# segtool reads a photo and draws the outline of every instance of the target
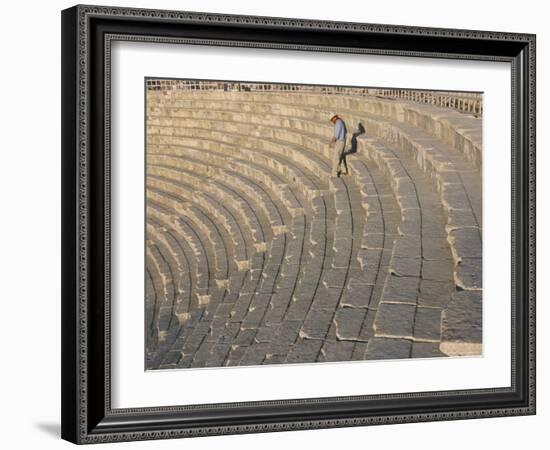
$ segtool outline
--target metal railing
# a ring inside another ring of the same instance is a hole
[[[456,109],[460,111],[477,115],[481,115],[483,111],[482,95],[477,93],[457,92],[434,91],[422,90],[398,89],[370,89],[370,94],[385,98],[400,99],[439,106],[443,107]]]
[[[401,89],[391,89],[310,85],[244,82],[197,80],[151,79],[146,82],[148,90],[176,90],[207,91],[248,92],[291,92],[314,93],[329,95],[373,96],[391,99],[400,99],[454,109],[476,115],[481,115],[483,110],[482,94],[475,93]]]

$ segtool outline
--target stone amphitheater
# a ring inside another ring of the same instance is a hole
[[[482,263],[481,96],[438,95],[417,91],[278,87],[249,84],[196,84],[167,80],[149,80],[147,88],[147,129],[146,334],[146,369],[160,369],[477,355],[482,353]],[[348,127],[348,176],[330,178],[330,110],[339,113]]]

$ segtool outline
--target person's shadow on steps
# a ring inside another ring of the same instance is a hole
[[[359,123],[357,127],[357,131],[356,131],[352,134],[351,141],[351,146],[348,150],[344,152],[344,156],[347,156],[352,154],[357,153],[357,137],[365,133],[365,129],[361,122]]]

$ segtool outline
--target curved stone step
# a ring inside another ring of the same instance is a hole
[[[260,286],[250,293],[257,292],[257,294],[252,296],[250,303],[248,305],[248,310],[242,321],[241,330],[246,331],[250,329],[254,329],[258,326],[257,321],[261,321],[264,314],[269,303],[273,286],[277,277],[282,280],[287,284],[289,280],[289,274],[284,274],[284,268],[291,263],[297,264],[301,245],[296,243],[300,238],[300,234],[296,232],[299,221],[295,219],[289,236],[292,240],[287,250],[284,250],[284,262],[283,259],[283,250],[280,244],[280,240],[286,238],[285,234],[277,236],[272,240],[268,255],[268,263],[263,271]],[[200,366],[203,364],[207,366],[220,364],[219,358],[227,353],[215,350],[219,344],[223,349],[227,344],[218,343],[212,349],[206,350],[212,346],[210,339],[213,335],[218,334],[224,335],[230,330],[234,329],[234,323],[219,323],[215,329],[211,326],[204,342],[200,345],[194,358],[189,364],[194,367]],[[277,282],[277,288],[280,292],[282,282]],[[283,268],[280,272],[280,278],[276,273],[278,271],[279,266]],[[272,267],[276,272],[270,273]],[[239,299],[243,299],[243,295],[239,295]],[[206,354],[212,354],[207,359]],[[221,330],[219,334],[217,330]],[[224,304],[221,306],[228,306]]]
[[[222,129],[229,127],[232,133],[242,136],[259,136],[263,138],[261,146],[270,143],[278,147],[277,140],[296,146],[299,154],[306,153],[311,149],[314,154],[310,156],[315,162],[316,154],[330,159],[331,151],[326,144],[331,133],[325,117],[321,122],[315,119],[301,119],[276,116],[260,117],[262,116],[250,116],[247,121],[239,122],[207,120],[191,121],[186,125],[190,127],[196,122],[193,128],[200,129],[205,132]],[[342,112],[351,131],[359,123],[367,124],[368,133],[380,137],[387,133],[387,128],[396,129],[398,133],[406,133],[416,127],[403,122],[388,122],[372,116],[359,115],[354,111]],[[477,168],[481,168],[481,146],[475,146],[463,138],[455,137],[451,145],[458,143],[455,147]],[[164,132],[169,134],[174,132],[171,125],[159,126],[152,125],[148,129],[153,137],[155,133]],[[323,163],[319,163],[315,171],[319,176],[324,173]],[[425,132],[418,138],[420,142],[425,141],[429,137]],[[168,119],[168,123],[181,123],[172,119]],[[162,118],[157,118],[157,121],[162,122]],[[182,125],[188,121],[182,120]],[[183,128],[178,128],[180,134]],[[437,141],[433,136],[431,141]],[[280,148],[273,149],[280,152]],[[233,129],[238,128],[238,133]],[[313,113],[318,115],[319,111]]]
[[[191,304],[192,290],[192,286],[190,270],[188,259],[183,250],[172,237],[170,231],[163,227],[156,226],[149,223],[147,225],[147,239],[152,242],[170,269],[170,274],[174,290],[174,296],[172,304],[172,314],[177,317],[180,323],[186,320],[188,311]]]
[[[174,218],[174,212],[152,202],[150,212],[159,220],[172,226],[176,235],[181,236],[193,253],[196,264],[194,265],[195,285],[193,292],[196,299],[192,304],[187,320],[183,323],[184,329],[180,332],[177,341],[169,348],[180,348],[193,344],[194,340],[202,336],[204,338],[209,328],[204,329],[199,321],[211,321],[214,312],[234,287],[234,277],[230,277],[226,284],[220,286],[211,274],[215,273],[209,261],[213,260],[213,252],[207,241],[197,232],[201,229],[184,215]],[[163,365],[168,367],[167,362]]]
[[[305,183],[312,177],[306,174],[309,172],[323,182],[329,174],[329,167],[326,161],[313,152],[285,141],[269,140],[244,134],[229,133],[205,128],[183,128],[178,130],[178,134],[147,134],[147,140],[152,146],[161,144],[174,145],[185,143],[186,146],[197,147],[197,141],[210,141],[211,148],[218,148],[222,145],[231,153],[236,153],[243,159],[249,159],[261,161],[263,165],[273,168],[290,179],[294,178]],[[313,191],[308,195],[315,196],[315,184],[308,184],[305,189]]]
[[[190,251],[189,257],[196,260],[194,267],[194,277],[195,281],[193,291],[198,303],[203,304],[208,302],[208,296],[211,285],[211,273],[213,273],[206,249],[204,241],[186,221],[179,219],[173,220],[174,214],[162,201],[167,196],[161,193],[153,192],[149,189],[148,192],[148,216],[152,217],[159,223],[168,225],[174,231],[177,236],[181,236],[186,243]]]
[[[318,175],[324,175],[327,170],[327,161],[323,158],[330,158],[330,150],[327,144],[332,136],[332,127],[328,122],[322,123],[276,116],[261,117],[254,114],[242,121],[231,120],[197,119],[166,120],[160,117],[150,121],[147,127],[148,136],[181,136],[181,130],[187,129],[222,132],[242,138],[246,137],[254,147],[282,153],[287,157],[294,151],[307,155],[312,161],[313,165],[308,161],[308,166]],[[294,149],[288,149],[285,145],[291,145]]]
[[[194,251],[170,220],[170,211],[166,209],[159,204],[153,203],[148,211],[147,224],[148,227],[152,226],[158,230],[163,230],[162,238],[169,247],[175,258],[181,259],[180,264],[188,266],[190,276],[188,289],[191,294],[189,305],[183,304],[180,317],[180,322],[184,322],[185,318],[183,313],[188,312],[193,303],[198,303],[197,294],[205,294],[206,292],[204,280],[206,279],[204,271],[199,265],[198,260],[194,255]],[[197,289],[197,285],[201,286]]]
[[[227,100],[227,94],[222,94],[201,92],[199,98],[195,95],[187,98],[191,94],[181,91],[181,100],[163,101],[163,107],[156,106],[155,95],[150,95],[151,116],[167,114],[169,118],[189,117],[188,111],[199,111],[203,110],[229,112],[243,116],[247,114],[262,115],[281,115],[293,117],[315,118],[323,123],[326,121],[326,113],[335,109],[348,115],[356,113],[378,116],[399,122],[405,122],[424,129],[434,137],[443,141],[455,148],[477,165],[481,160],[481,124],[479,120],[467,114],[460,113],[452,109],[401,100],[386,100],[375,97],[368,97],[360,99],[346,96],[327,96],[325,108],[321,108],[323,96],[302,94],[265,94],[231,93],[231,100]],[[212,114],[207,116],[203,118],[212,118]]]
[[[265,185],[268,190],[273,193],[274,197],[279,200],[291,216],[299,215],[303,214],[303,209],[297,200],[295,195],[289,187],[295,181],[285,179],[272,168],[262,166],[249,160],[239,160],[232,157],[228,157],[227,153],[207,148],[195,148],[187,147],[162,145],[164,146],[149,146],[155,147],[151,154],[159,153],[185,159],[191,159],[197,162],[197,159],[208,160],[208,163],[213,165],[218,169],[213,173],[209,173],[211,177],[223,179],[227,181],[229,177],[234,178],[243,178],[261,185]]]
[[[183,330],[178,334],[177,339],[165,348],[165,356],[162,360],[161,368],[177,367],[187,367],[193,361],[197,360],[197,366],[205,365],[205,361],[200,358],[203,353],[197,353],[211,337],[220,319],[220,311],[225,303],[231,301],[231,296],[236,297],[243,285],[244,273],[241,273],[242,277],[239,281],[236,276],[230,276],[227,285],[210,287],[206,295],[200,297],[199,302],[193,304],[188,319],[183,325]],[[192,231],[190,226],[181,221],[185,220],[181,218],[178,221],[182,234],[186,240],[190,239],[188,234]],[[194,225],[192,228],[197,229]]]
[[[309,289],[314,278],[311,269],[314,265],[315,259],[310,259],[308,248],[313,245],[305,239],[309,221],[305,218],[313,213],[313,217],[319,217],[317,212],[304,207],[307,216],[294,216],[290,232],[280,236],[286,238],[286,249],[272,293],[269,297],[263,295],[261,290],[252,299],[249,310],[249,314],[227,357],[224,365],[253,364],[272,363],[276,360],[285,357],[297,335],[299,330],[298,321],[292,319],[293,312],[292,305],[297,299],[303,298],[305,291]],[[313,202],[322,202],[322,197],[316,197]],[[267,254],[272,255],[274,251],[272,247]]]
[[[175,318],[173,313],[176,295],[173,283],[174,279],[169,265],[156,245],[152,240],[147,247],[147,259],[149,266],[158,300],[157,317],[157,324],[160,334],[170,329]]]
[[[249,199],[233,187],[225,182],[218,180],[210,166],[187,159],[180,158],[166,157],[162,155],[157,155],[151,158],[150,167],[154,166],[166,175],[173,174],[176,169],[179,173],[178,181],[185,180],[185,183],[195,188],[196,192],[205,192],[225,203],[226,202],[231,205],[240,212],[239,217],[243,218],[252,237],[256,251],[264,251],[266,244],[266,235],[255,211],[251,208]],[[271,225],[264,221],[263,227]],[[205,184],[205,176],[209,181]]]
[[[178,319],[174,314],[174,305],[175,299],[174,291],[170,274],[170,268],[154,244],[150,243],[147,248],[147,261],[155,290],[157,294],[157,301],[155,305],[155,315],[153,318],[153,328],[152,333],[156,335],[155,346],[148,348],[147,361],[150,368],[162,368],[162,362],[166,356],[166,354],[179,333],[180,327]]]
[[[311,198],[319,195],[320,188],[319,186],[320,180],[316,179],[315,175],[308,173],[307,169],[300,168],[295,162],[279,155],[249,148],[245,149],[237,145],[227,144],[226,142],[213,139],[212,136],[205,135],[203,138],[185,139],[185,152],[190,152],[194,148],[203,150],[201,155],[193,154],[198,158],[203,158],[207,161],[210,159],[214,162],[219,160],[220,153],[231,157],[231,163],[234,169],[243,165],[248,165],[259,166],[276,173],[281,177],[297,187],[306,197]],[[180,139],[168,138],[166,143],[156,144],[151,144],[149,147],[154,150],[148,154],[155,154],[154,149],[162,145],[162,154],[168,155],[165,149],[169,149],[171,153],[175,153],[175,149],[182,148]]]
[[[158,345],[158,330],[155,325],[155,319],[157,311],[157,298],[150,270],[146,266],[145,275],[145,319],[147,328],[146,347],[146,359],[151,362],[155,355],[154,354]],[[146,264],[147,266],[147,259]]]
[[[250,261],[253,251],[252,246],[247,246],[246,233],[241,227],[234,214],[229,210],[214,197],[208,194],[201,193],[200,195],[191,187],[187,187],[186,184],[171,178],[166,178],[161,180],[150,177],[149,176],[148,181],[152,187],[148,188],[148,195],[155,201],[160,202],[174,211],[172,214],[172,220],[178,222],[181,217],[185,216],[188,208],[187,204],[191,201],[195,205],[200,205],[202,210],[206,212],[208,216],[221,224],[231,238],[233,251],[234,263],[239,270],[246,270],[250,265]],[[186,196],[185,189],[191,197],[180,197],[182,190]],[[174,209],[175,204],[180,210]],[[208,229],[205,224],[203,229]],[[217,243],[212,242],[212,247]],[[163,172],[168,175],[168,171]]]

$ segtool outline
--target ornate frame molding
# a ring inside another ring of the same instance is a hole
[[[64,438],[77,443],[90,443],[322,428],[535,414],[535,35],[523,34],[279,18],[91,6],[77,6],[63,12],[63,90],[63,221],[65,229],[63,240],[63,371],[64,385],[63,392],[62,433]],[[231,46],[443,58],[503,61],[512,63],[512,121],[513,185],[513,254],[518,244],[521,255],[513,255],[513,300],[512,325],[515,345],[516,332],[525,337],[524,348],[512,346],[512,384],[510,388],[406,394],[324,398],[317,399],[116,410],[111,409],[110,394],[110,86],[111,43],[115,40]],[[136,33],[91,30],[98,19],[111,21],[123,29],[126,22],[134,20],[144,24],[159,23],[169,26],[237,26],[246,29],[250,35],[259,30],[269,30],[273,33],[309,30],[326,31],[345,38],[346,34],[376,35],[381,42],[390,37],[398,37],[405,42],[408,37],[445,38],[470,41],[471,48],[478,51],[441,52],[434,43],[433,50],[426,50],[305,44],[297,42],[277,43],[258,40],[155,36]],[[170,426],[171,415],[200,410],[206,417],[209,410],[249,406],[282,408],[294,405],[323,405],[351,400],[366,401],[398,399],[413,407],[411,411],[387,414],[373,412],[354,415],[351,409],[340,417],[329,415],[316,419],[210,425]],[[436,398],[451,397],[470,399],[482,394],[489,396],[515,393],[518,399],[503,406],[472,407],[468,409],[414,411],[414,401],[428,397]],[[102,144],[103,148],[103,179],[93,178],[91,141],[97,125],[90,113],[97,94],[97,80],[92,81],[103,69],[104,73],[102,104],[103,108]],[[89,353],[102,343],[104,357],[102,407],[90,401],[90,395],[98,393],[90,379],[90,367],[98,362]],[[103,324],[99,326],[92,316],[92,271],[102,270],[104,280]],[[91,235],[97,229],[97,221],[103,221],[103,266],[98,266]],[[100,217],[92,205],[97,199],[96,186],[102,184],[104,216]],[[493,55],[478,50],[481,42],[500,43]],[[102,67],[98,67],[97,41],[103,46]],[[516,306],[525,310],[523,319],[516,316]],[[516,364],[521,365],[522,373],[516,373]],[[100,331],[104,334],[101,342],[96,335]],[[521,292],[528,293],[524,298],[516,298]]]

